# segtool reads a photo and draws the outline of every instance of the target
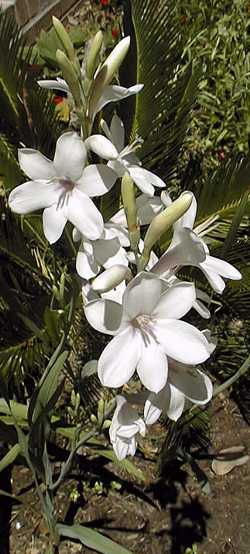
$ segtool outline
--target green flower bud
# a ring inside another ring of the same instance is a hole
[[[133,277],[129,268],[121,264],[117,264],[107,269],[93,280],[92,286],[93,290],[97,291],[101,293],[106,292],[113,289],[126,279],[130,279]]]
[[[129,234],[131,246],[131,248],[134,252],[136,250],[140,239],[140,231],[138,223],[137,214],[136,200],[135,195],[134,185],[133,181],[128,173],[125,173],[122,179],[121,188],[121,192],[123,203],[124,208],[127,220]]]
[[[91,123],[95,115],[97,105],[103,91],[104,87],[108,85],[112,80],[115,73],[116,73],[124,59],[128,51],[130,43],[130,37],[126,37],[120,41],[120,42],[112,51],[98,72],[92,84],[89,96],[88,117]]]
[[[155,216],[150,224],[144,239],[144,248],[139,262],[139,266],[138,270],[142,271],[148,263],[151,251],[155,243],[159,240],[163,233],[167,231],[178,219],[184,215],[191,205],[192,201],[192,194],[188,192],[183,194],[168,207],[162,212]]]
[[[87,53],[86,60],[86,74],[89,79],[93,79],[94,74],[98,64],[98,57],[103,44],[103,35],[102,31],[98,31],[92,40]]]
[[[88,117],[91,122],[94,118],[96,110],[97,105],[102,93],[103,89],[105,85],[105,82],[107,70],[108,69],[103,67],[98,73],[92,84],[89,95],[88,112]]]
[[[81,107],[81,93],[78,78],[73,65],[62,50],[58,49],[56,52],[56,58],[59,66],[62,72],[64,78],[68,84],[71,92],[73,96],[77,107]]]
[[[109,84],[125,58],[129,48],[130,44],[130,38],[129,36],[122,39],[115,47],[109,55],[105,61],[102,67],[103,68],[105,67],[107,70],[105,78],[105,86]]]
[[[59,39],[64,49],[67,56],[71,62],[74,62],[76,57],[74,47],[69,35],[60,20],[53,16],[52,19],[54,28]]]

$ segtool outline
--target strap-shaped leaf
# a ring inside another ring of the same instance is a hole
[[[58,388],[58,383],[60,376],[62,372],[63,366],[68,356],[69,352],[66,350],[60,354],[48,373],[45,379],[41,381],[40,387],[38,389],[35,393],[30,403],[28,416],[31,424],[35,422],[44,412],[47,413],[52,408],[51,401],[54,397]]]
[[[0,472],[2,471],[7,467],[12,464],[20,453],[21,451],[20,445],[19,444],[15,444],[14,446],[10,448],[10,449],[6,454],[0,461]]]
[[[79,525],[67,526],[69,525],[58,524],[56,528],[60,536],[78,540],[85,546],[103,554],[132,554],[129,550],[119,545],[110,539],[90,528]]]
[[[106,458],[107,459],[111,461],[115,464],[121,469],[125,471],[131,476],[141,481],[141,482],[145,482],[146,478],[142,470],[141,469],[136,467],[134,463],[130,460],[127,459],[119,461],[112,450],[95,450],[97,451],[92,451],[95,453]]]

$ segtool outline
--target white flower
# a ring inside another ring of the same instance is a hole
[[[115,114],[112,119],[110,129],[104,121],[102,127],[108,139],[112,153],[111,160],[108,154],[106,156],[103,148],[103,157],[110,160],[107,165],[114,170],[118,177],[122,177],[125,173],[128,173],[133,181],[142,192],[150,196],[154,196],[154,186],[162,188],[165,187],[165,183],[157,176],[151,172],[141,167],[141,162],[135,154],[134,151],[138,146],[138,140],[126,147],[124,147],[125,141],[125,133],[124,126],[120,118]],[[98,146],[96,151],[93,137],[87,139],[86,144],[94,151],[98,154],[101,152]],[[116,160],[114,154],[114,148],[116,151]]]
[[[145,436],[146,428],[144,421],[139,416],[135,409],[134,409],[121,394],[116,397],[117,406],[113,416],[109,432],[112,445],[116,455],[119,460],[123,460],[128,455],[134,456],[136,449],[136,438],[138,434]]]
[[[197,405],[202,405],[207,403],[211,400],[213,388],[210,378],[197,368],[177,362],[172,359],[168,359],[168,381],[164,388],[156,394],[152,392],[146,400],[144,410],[144,416],[146,424],[150,425],[156,422],[159,418],[163,411],[171,420],[177,421],[182,414],[185,404],[186,399]]]
[[[192,204],[185,214],[174,225],[174,233],[171,243],[169,247],[152,270],[159,275],[168,274],[172,269],[176,270],[180,266],[187,265],[196,266],[202,270],[209,282],[211,286],[217,293],[221,294],[225,288],[225,284],[222,277],[236,280],[241,279],[241,275],[239,271],[226,261],[210,256],[208,247],[197,233],[201,230],[198,228],[193,230],[197,209],[197,204],[194,194]],[[169,205],[170,198],[163,197],[165,205]]]
[[[24,148],[19,150],[19,161],[21,168],[31,180],[20,185],[11,192],[9,198],[9,206],[15,213],[26,214],[36,210],[43,209],[43,225],[45,236],[51,244],[59,240],[68,219],[82,233],[90,240],[97,240],[103,232],[103,219],[90,197],[104,195],[116,181],[116,174],[104,164],[89,165],[84,168],[87,158],[87,153],[84,144],[78,135],[73,132],[65,132],[57,141],[55,153],[53,162],[34,149]]]
[[[80,248],[79,248],[76,259],[76,266],[77,272],[83,279],[89,279],[96,276],[102,267],[109,268],[113,265],[121,264],[122,265],[128,266],[128,260],[126,252],[123,247],[129,246],[129,240],[127,231],[123,229],[119,226],[111,223],[105,223],[104,229],[100,238],[94,241],[89,241],[75,229],[73,232],[73,241],[81,240]]]
[[[99,99],[95,111],[94,116],[106,106],[107,104],[125,99],[141,91],[143,87],[141,83],[127,88],[116,85],[111,85],[105,86]],[[54,80],[38,80],[38,85],[43,88],[55,90],[59,90],[64,92],[71,97],[71,93],[68,85],[65,80],[58,78]]]
[[[202,333],[193,326],[180,320],[191,308],[195,299],[195,291],[192,283],[180,283],[162,293],[162,284],[161,280],[149,273],[142,272],[133,279],[127,286],[121,304],[105,299],[90,302],[85,307],[85,314],[88,321],[96,330],[114,336],[110,343],[106,346],[98,362],[98,374],[102,384],[111,387],[119,387],[125,384],[132,376],[136,368],[140,378],[145,387],[154,392],[158,392],[165,386],[167,379],[167,372],[166,355],[184,363],[196,365],[206,360],[210,355],[208,342]]]

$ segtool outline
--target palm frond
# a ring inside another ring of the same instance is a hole
[[[3,181],[4,185],[12,187],[15,186],[22,177],[22,175],[16,156],[16,149],[10,142],[7,137],[0,133],[0,179]]]
[[[174,0],[167,2],[163,0],[147,0],[143,2],[139,0],[133,0],[131,4],[132,16],[135,34],[137,57],[137,71],[136,82],[144,83],[144,89],[136,98],[134,121],[132,131],[132,136],[138,135],[147,140],[142,147],[140,154],[144,164],[150,168],[156,168],[165,179],[169,180],[175,176],[177,169],[177,160],[187,129],[190,110],[195,99],[200,72],[198,67],[194,69],[191,65],[182,74],[179,67],[183,48],[179,25],[176,18],[176,8]]]
[[[22,35],[13,16],[10,15],[8,11],[0,11],[0,49],[1,53],[0,60],[0,99],[2,112],[8,115],[8,120],[14,133],[16,126],[19,125],[20,114],[24,115],[24,107],[20,97],[20,94],[23,88],[26,71],[26,67],[28,63],[30,54],[28,49],[24,58],[25,40]],[[1,122],[1,126],[6,124],[6,120]]]
[[[26,108],[28,115],[30,128],[32,132],[32,147],[42,151],[45,155],[49,157],[54,154],[55,144],[58,137],[62,130],[62,124],[61,124],[57,114],[54,109],[50,93],[44,89],[42,89],[33,81],[29,81],[26,90]]]
[[[219,214],[221,217],[225,217],[229,214],[232,214],[239,204],[244,194],[249,190],[250,180],[250,154],[244,155],[240,153],[235,155],[221,166],[211,175],[207,179],[195,192],[199,198],[198,221],[202,220],[211,215]]]

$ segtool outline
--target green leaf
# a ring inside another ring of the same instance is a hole
[[[41,383],[39,387],[31,401],[29,409],[29,420],[34,423],[39,417],[43,413],[48,411],[48,409],[51,409],[50,402],[54,396],[58,388],[58,382],[65,362],[69,355],[69,351],[65,350],[60,354],[48,373],[45,379],[42,378]]]
[[[187,131],[189,120],[189,115],[198,91],[198,83],[201,73],[201,67],[189,65],[185,71],[180,72],[180,62],[183,50],[182,39],[179,20],[176,16],[176,0],[152,0],[148,1],[136,0],[130,0],[135,39],[135,46],[132,40],[131,57],[125,60],[125,70],[129,71],[128,64],[134,64],[133,53],[133,47],[136,51],[136,65],[137,71],[136,82],[145,84],[143,89],[135,98],[135,113],[132,132],[132,139],[137,134],[145,140],[139,153],[144,165],[151,169],[156,168],[164,179],[170,181],[176,174],[178,163],[178,157]],[[127,106],[121,106],[121,111],[126,115]]]
[[[26,405],[17,402],[13,400],[10,400],[10,408],[8,405],[6,401],[2,398],[0,398],[0,413],[11,416],[13,413],[13,416],[18,422],[21,421],[27,420],[27,415],[28,409]]]
[[[16,443],[0,461],[0,472],[2,471],[11,464],[12,464],[20,453],[21,451],[20,445]]]
[[[230,211],[235,211],[245,193],[249,190],[250,182],[250,154],[247,155],[237,154],[227,161],[212,174],[197,192],[199,198],[197,219],[197,223],[212,215],[218,214],[221,217],[226,217]]]
[[[146,482],[146,478],[144,474],[141,469],[137,468],[134,464],[134,463],[129,460],[125,459],[126,460],[118,460],[115,454],[112,450],[95,450],[94,453],[102,456],[106,458],[111,461],[121,469],[125,471],[129,474],[136,479],[138,479],[142,482]]]
[[[132,554],[129,550],[119,545],[110,539],[101,534],[95,530],[79,525],[68,526],[61,524],[57,524],[56,528],[60,536],[78,540],[85,546],[103,554]]]

